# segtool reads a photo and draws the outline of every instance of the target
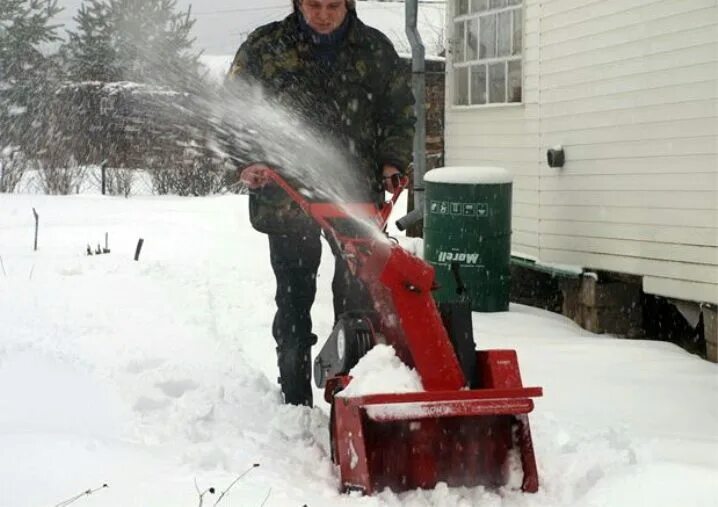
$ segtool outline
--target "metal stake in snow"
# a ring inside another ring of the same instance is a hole
[[[140,254],[143,246],[144,240],[145,239],[141,238],[138,241],[138,243],[136,249],[134,260],[137,261],[139,260]]]
[[[102,195],[106,195],[106,171],[108,163],[108,162],[107,158],[100,163],[101,175],[101,191]]]
[[[39,220],[39,216],[35,208],[33,208],[33,212],[35,220],[35,226],[34,247],[34,251],[37,251],[38,239]]]

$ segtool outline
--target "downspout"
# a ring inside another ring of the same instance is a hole
[[[418,0],[405,0],[406,34],[412,49],[412,87],[415,99],[416,127],[415,131],[413,155],[414,177],[414,208],[420,210],[424,210],[424,176],[426,172],[426,98],[425,61],[425,48],[418,30]]]

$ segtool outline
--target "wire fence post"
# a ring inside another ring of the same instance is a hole
[[[141,253],[142,248],[144,243],[144,239],[140,238],[138,241],[134,258],[135,261],[138,261]]]
[[[33,213],[35,220],[35,226],[34,247],[34,251],[37,251],[38,247],[38,238],[39,220],[39,216],[35,208],[33,208]]]
[[[106,195],[106,171],[108,162],[107,159],[106,159],[101,162],[100,166],[101,170],[101,191],[102,195]]]

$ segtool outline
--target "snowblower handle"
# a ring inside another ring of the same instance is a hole
[[[354,216],[370,219],[378,226],[380,230],[384,230],[390,215],[403,190],[408,187],[409,179],[405,175],[400,178],[389,200],[385,201],[381,209],[370,203],[351,203],[340,205],[329,203],[311,203],[299,192],[295,189],[274,169],[265,164],[257,163],[248,166],[241,170],[240,179],[245,186],[252,190],[263,187],[270,183],[274,183],[284,190],[295,203],[308,215],[318,222],[324,230],[336,231],[329,221],[328,218],[350,218]]]

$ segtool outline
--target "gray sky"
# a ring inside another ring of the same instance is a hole
[[[291,11],[291,0],[178,0],[178,6],[184,9],[191,4],[193,15],[196,19],[195,32],[198,48],[204,49],[206,54],[233,54],[248,32],[260,25],[283,17]],[[65,9],[58,18],[59,25],[71,22],[83,0],[60,0],[59,5]]]
[[[178,0],[178,7],[185,9],[192,4],[192,14],[196,20],[194,35],[197,40],[197,49],[203,49],[205,55],[234,55],[240,44],[252,30],[261,25],[284,17],[291,12],[291,0]],[[383,31],[394,43],[399,52],[409,52],[404,26],[404,11],[402,3],[389,3],[361,2],[357,7],[361,20]],[[441,51],[443,36],[443,3],[437,0],[420,2],[419,27],[426,46],[428,55],[436,55]],[[61,24],[69,23],[72,27],[72,20],[83,0],[59,0],[60,6],[65,8],[57,20]]]

